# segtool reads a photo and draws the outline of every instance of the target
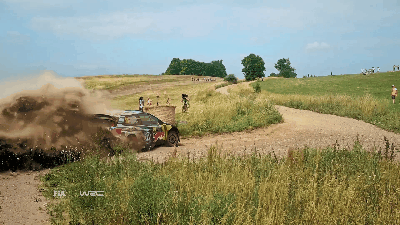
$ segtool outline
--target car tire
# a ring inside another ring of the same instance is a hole
[[[172,131],[168,133],[167,141],[167,145],[171,147],[176,146],[176,147],[178,146],[179,138],[178,133],[176,131]]]

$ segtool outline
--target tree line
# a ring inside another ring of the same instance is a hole
[[[161,75],[189,75],[208,76],[225,78],[227,76],[226,69],[221,60],[217,60],[210,63],[199,62],[192,59],[185,59],[181,60],[178,58],[173,58],[169,66],[166,71]],[[244,58],[241,62],[244,68],[242,70],[245,76],[246,81],[249,81],[265,77],[264,71],[266,70],[264,61],[259,55],[251,54]],[[275,67],[279,72],[278,74],[274,73],[269,74],[272,77],[276,77],[293,78],[297,77],[295,70],[291,65],[289,59],[282,58],[277,61]]]
[[[163,75],[193,75],[206,76],[219,77],[223,78],[227,76],[226,69],[221,60],[212,61],[211,63],[207,63],[196,61],[192,59],[185,59],[181,60],[178,58],[173,58],[169,66]]]

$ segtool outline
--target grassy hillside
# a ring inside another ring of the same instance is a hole
[[[400,72],[394,72],[392,73],[382,73],[371,75],[352,75],[334,76],[293,79],[271,79],[260,83],[262,91],[261,95],[277,104],[300,109],[310,110],[322,113],[348,117],[358,119],[378,126],[386,130],[400,133],[400,96],[396,100],[396,104],[392,104],[391,95],[391,84],[400,86]]]
[[[386,102],[391,101],[391,86],[394,84],[400,91],[400,72],[393,72],[391,73],[379,73],[371,75],[362,75],[360,74],[352,75],[330,76],[294,79],[271,79],[261,83],[261,89],[272,93],[283,94],[293,94],[318,96],[329,95],[346,95],[354,97],[361,97],[370,94],[371,96]],[[400,99],[398,99],[395,108],[400,110]]]

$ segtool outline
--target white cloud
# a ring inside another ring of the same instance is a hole
[[[7,31],[7,42],[12,43],[18,44],[22,44],[30,41],[30,36],[28,35],[22,34],[17,31]]]
[[[160,11],[155,12],[151,11],[145,12],[140,9],[127,9],[124,11],[116,11],[104,14],[89,15],[74,17],[55,17],[37,16],[32,18],[31,22],[31,26],[34,30],[45,31],[50,31],[60,35],[75,35],[91,39],[113,39],[128,35],[133,37],[157,39],[166,39],[170,37],[179,38],[205,37],[214,31],[227,30],[238,32],[246,31],[253,36],[258,36],[253,42],[257,44],[268,42],[260,36],[266,32],[270,31],[276,33],[277,28],[281,29],[287,28],[293,31],[303,29],[306,25],[315,24],[317,20],[313,14],[307,14],[300,10],[293,10],[290,8],[276,8],[262,7],[255,8],[225,7],[221,5],[211,4],[205,5],[200,5],[180,6],[170,10]],[[267,28],[273,28],[273,31]]]
[[[134,12],[114,12],[107,14],[90,16],[74,17],[34,17],[31,21],[31,27],[36,30],[53,32],[59,35],[75,35],[91,39],[113,39],[121,37],[125,35],[129,35],[133,37],[141,37],[146,36],[158,39],[157,35],[172,35],[176,37],[194,37],[206,35],[215,27],[215,22],[211,19],[213,10],[209,10],[207,6],[201,8],[190,8],[179,9],[175,12],[162,12],[156,13],[150,12],[146,13]],[[192,14],[198,10],[206,13],[198,14]]]
[[[306,48],[305,48],[307,52],[320,51],[322,51],[330,49],[331,47],[330,45],[324,42],[313,42],[315,43],[311,43],[307,44]]]

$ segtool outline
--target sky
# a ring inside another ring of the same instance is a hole
[[[264,60],[266,69],[265,75],[279,72],[273,67],[280,58],[289,58],[299,77],[307,74],[321,76],[332,74],[349,74],[360,73],[362,68],[380,67],[382,71],[392,70],[393,65],[400,65],[400,0],[327,1],[309,0],[296,1],[222,0],[185,1],[181,0],[95,0],[0,0],[0,80],[8,80],[39,73],[44,70],[50,70],[64,77],[73,77],[112,74],[160,74],[164,72],[173,58],[192,59],[202,62],[209,62],[222,59],[228,74],[232,73],[240,79],[244,78],[241,61],[245,57],[252,53],[259,56]]]

